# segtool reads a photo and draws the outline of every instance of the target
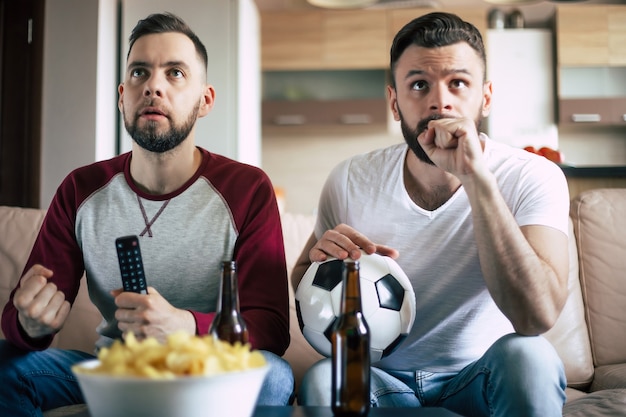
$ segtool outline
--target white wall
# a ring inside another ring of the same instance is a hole
[[[157,12],[172,12],[184,19],[203,42],[208,51],[208,81],[216,90],[215,106],[207,116],[199,120],[196,131],[196,144],[214,152],[254,165],[260,165],[260,38],[259,18],[256,6],[252,0],[204,0],[200,2],[196,0],[122,0],[122,40],[120,78],[123,77],[128,46],[128,37],[138,20]],[[130,150],[131,140],[121,125],[122,151]]]
[[[390,132],[386,126],[340,126],[325,128],[308,128],[283,126],[263,129],[263,167],[275,186],[284,190],[285,210],[293,213],[312,214],[316,212],[320,193],[327,176],[335,165],[351,156],[405,141],[400,133]]]
[[[112,156],[115,148],[115,134],[110,131],[115,125],[115,104],[116,79],[115,75],[116,61],[111,51],[116,50],[116,16],[117,0],[46,0],[44,31],[44,64],[42,102],[42,148],[40,206],[46,208],[63,178],[73,169],[79,166]]]
[[[196,0],[124,0],[124,6],[134,14],[126,17],[122,40],[118,38],[119,27],[118,11],[123,0],[46,0],[44,29],[44,63],[42,105],[42,147],[40,204],[42,208],[47,208],[59,184],[68,173],[77,167],[114,156],[120,128],[118,124],[117,93],[119,68],[123,61],[119,55],[126,56],[128,33],[137,20],[152,12],[171,11],[180,14],[198,34],[207,48],[210,62],[209,81],[216,89],[216,104],[212,112],[200,122],[197,132],[197,143],[212,151],[255,165],[260,165],[260,95],[259,32],[258,13],[253,0],[204,0],[200,3]],[[122,150],[129,149],[129,141]]]
[[[110,158],[116,154],[117,130],[116,122],[118,113],[117,102],[118,94],[116,88],[119,82],[116,72],[117,66],[117,61],[110,58],[118,56],[119,41],[117,31],[113,31],[118,25],[118,0],[103,0],[99,2],[97,31],[98,37],[97,57],[96,114],[96,160],[104,160]]]
[[[237,95],[238,116],[236,120],[238,132],[237,137],[237,160],[261,167],[262,156],[261,145],[261,73],[260,64],[261,60],[260,41],[260,17],[257,9],[252,0],[241,1],[239,9],[236,30],[237,40],[236,70],[238,75],[236,79],[238,84],[236,89]]]
[[[192,27],[199,26],[214,62],[225,62],[225,71],[209,73],[210,82],[216,86],[217,98],[215,109],[201,122],[209,132],[203,135],[211,140],[205,145],[209,149],[254,164],[261,164],[276,186],[286,189],[287,210],[303,213],[314,213],[322,185],[332,166],[351,155],[402,141],[402,137],[396,126],[390,134],[382,128],[344,131],[294,131],[264,132],[262,148],[254,132],[258,131],[260,113],[253,110],[257,102],[260,71],[250,70],[240,75],[238,84],[229,84],[228,71],[241,71],[253,65],[258,55],[258,43],[250,33],[258,33],[258,14],[252,0],[209,0],[213,2],[237,3],[238,25],[228,19],[217,19],[219,24],[207,23],[209,12],[198,13],[193,0],[141,0],[152,5],[155,11],[166,9],[183,11]],[[113,156],[117,129],[117,99],[118,67],[117,10],[120,0],[46,0],[42,124],[41,207],[47,207],[60,182],[73,168]],[[626,141],[623,129],[567,129],[559,128],[559,144],[569,162],[580,165],[603,164],[626,165]],[[217,132],[212,126],[238,111],[236,104],[250,107],[245,111],[249,116],[236,118],[238,127]],[[230,45],[226,40],[247,29],[249,34],[239,37],[238,44]],[[231,57],[221,55],[227,49],[237,50]],[[121,38],[123,53],[125,57],[127,38]]]
[[[561,126],[559,129],[559,148],[564,154],[566,163],[572,165],[581,167],[588,166],[622,166],[626,165],[626,127],[618,126]]]
[[[553,38],[552,31],[545,29],[526,29],[520,30],[511,29],[507,30],[488,30],[486,35],[487,57],[487,77],[492,83],[493,92],[491,112],[485,123],[486,131],[492,139],[521,148],[526,146],[558,148],[558,134],[554,111],[555,99]]]
[[[283,189],[285,201],[285,210],[296,213],[312,214],[316,212],[320,192],[329,173],[336,164],[350,156],[404,141],[399,129],[395,123],[387,132],[384,127],[370,128],[366,127],[332,128],[273,127],[263,129],[263,167],[276,187]],[[566,163],[578,166],[626,166],[626,129],[622,127],[595,127],[583,128],[575,126],[559,128],[559,146],[566,158]]]

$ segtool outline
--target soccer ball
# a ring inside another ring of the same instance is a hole
[[[416,311],[416,304],[414,291],[408,277],[392,258],[376,254],[369,255],[363,252],[359,260],[360,266],[360,281],[362,310],[370,330],[370,355],[372,363],[378,361],[392,353],[407,336],[414,322]],[[342,293],[343,261],[332,258],[322,262],[317,262],[310,265],[299,284],[295,294],[296,308],[300,329],[306,339],[316,351],[327,357],[331,357],[331,345],[330,338],[333,327],[340,313]]]

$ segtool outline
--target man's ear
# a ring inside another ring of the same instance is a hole
[[[387,85],[386,92],[386,93],[388,104],[393,115],[395,121],[399,121],[400,119],[400,114],[398,108],[397,100],[397,96],[395,88],[390,85]]]
[[[483,97],[482,112],[481,112],[483,117],[487,117],[490,113],[491,106],[492,102],[492,81],[485,81],[483,87]]]
[[[214,104],[215,100],[215,88],[211,85],[205,85],[203,93],[200,99],[200,106],[198,116],[203,117],[207,115],[211,110]]]
[[[118,108],[121,113],[123,113],[123,98],[124,84],[122,83],[120,83],[118,87]]]

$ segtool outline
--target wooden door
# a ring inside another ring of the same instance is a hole
[[[0,204],[27,207],[39,207],[40,181],[40,146],[42,81],[44,0],[0,0]]]

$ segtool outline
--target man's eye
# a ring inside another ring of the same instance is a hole
[[[412,89],[420,91],[426,89],[428,85],[425,81],[421,80],[417,81],[412,84]]]
[[[145,70],[141,69],[135,69],[131,70],[131,76],[137,78],[135,77],[140,77],[144,75],[145,75]]]
[[[172,69],[170,72],[171,76],[175,78],[181,78],[185,75],[184,74],[181,70],[177,69]]]
[[[457,89],[467,87],[467,83],[463,80],[454,80],[451,82],[451,86]]]

